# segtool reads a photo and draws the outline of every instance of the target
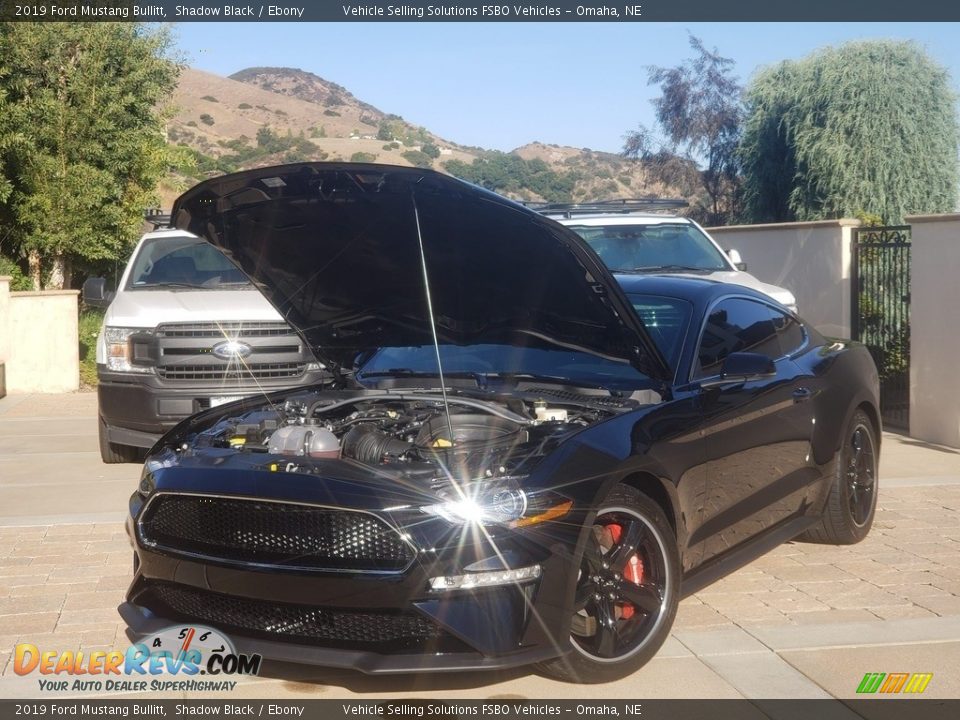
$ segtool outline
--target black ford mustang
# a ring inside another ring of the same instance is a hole
[[[668,634],[680,599],[789,539],[852,544],[867,535],[875,510],[880,432],[877,370],[863,346],[826,339],[771,299],[747,289],[698,279],[611,274],[575,233],[499,196],[428,170],[369,165],[315,163],[255,170],[203,182],[176,201],[173,222],[218,246],[245,271],[326,365],[331,379],[325,386],[233,402],[187,419],[153,447],[130,507],[137,571],[120,612],[137,638],[176,620],[210,624],[232,635],[239,649],[283,659],[376,672],[494,668],[533,663],[559,677],[592,683],[627,675],[652,657]],[[150,357],[150,340],[140,338],[130,357]],[[237,362],[258,365],[258,359],[239,350]]]

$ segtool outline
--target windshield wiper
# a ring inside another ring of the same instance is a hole
[[[666,265],[660,265],[642,266],[629,269],[622,269],[617,272],[653,273],[660,272],[689,272],[707,274],[721,269],[719,268],[706,268],[674,264],[668,264]]]
[[[494,379],[510,381],[542,382],[560,384],[588,389],[605,390],[609,391],[609,388],[595,382],[589,382],[567,377],[521,372],[491,372],[487,373],[475,373],[473,374],[485,380]]]
[[[387,370],[377,371],[373,371],[367,372],[362,370],[357,374],[358,378],[398,377],[438,377],[438,372],[428,372],[416,371],[409,368],[392,368]]]
[[[480,389],[487,389],[489,381],[493,380],[505,382],[542,382],[554,384],[560,384],[588,389],[605,390],[609,389],[595,382],[587,382],[567,377],[520,372],[491,372],[449,371],[444,373],[445,377],[460,379],[474,379]],[[357,376],[359,380],[382,378],[435,378],[440,376],[437,372],[427,371],[417,371],[407,368],[393,368],[381,371],[361,372]]]
[[[158,288],[174,288],[197,289],[210,289],[210,286],[206,286],[201,284],[173,281],[163,281],[159,282],[153,282],[148,284],[136,285],[134,287],[143,289]]]

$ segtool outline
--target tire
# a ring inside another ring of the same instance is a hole
[[[134,463],[139,462],[141,452],[140,448],[110,442],[108,438],[106,424],[102,417],[98,417],[98,429],[99,447],[102,461],[107,464],[128,463]]]
[[[630,486],[618,485],[601,504],[581,563],[580,576],[573,601],[575,610],[570,641],[573,649],[565,655],[537,665],[539,671],[564,681],[582,683],[610,682],[632,674],[652,658],[669,635],[679,603],[680,563],[675,535],[661,507]]]
[[[832,480],[832,484],[823,515],[819,523],[799,536],[799,540],[816,543],[843,545],[858,543],[866,537],[874,520],[878,491],[878,480],[877,471],[879,454],[875,428],[869,418],[862,410],[858,410],[846,427]]]

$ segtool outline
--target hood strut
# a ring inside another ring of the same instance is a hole
[[[446,385],[444,377],[430,287],[423,240],[415,194],[411,192],[411,200],[413,205],[414,219],[417,235],[424,288],[427,306],[428,316],[434,347],[446,422],[449,435],[449,440],[452,446],[454,442],[454,436],[450,414]]]

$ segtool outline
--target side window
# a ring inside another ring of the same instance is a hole
[[[698,351],[698,366],[695,377],[707,377],[719,374],[723,361],[731,352],[752,352],[766,355],[774,360],[782,356],[778,331],[774,318],[778,313],[763,303],[745,299],[731,298],[717,304],[711,311],[703,333]]]
[[[780,356],[789,355],[793,353],[803,345],[806,339],[806,334],[801,324],[794,318],[790,316],[773,310],[773,320],[779,340],[780,350]]]

